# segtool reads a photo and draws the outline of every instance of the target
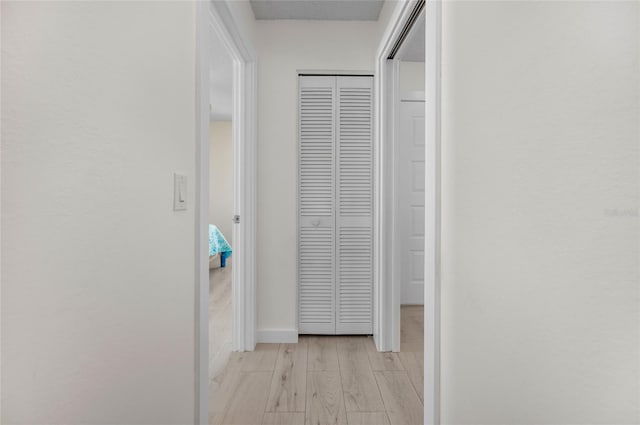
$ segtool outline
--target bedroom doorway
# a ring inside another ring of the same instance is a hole
[[[196,338],[195,342],[196,382],[196,423],[206,424],[215,414],[217,400],[212,397],[216,381],[232,352],[254,351],[255,347],[255,222],[256,175],[257,79],[256,53],[232,11],[234,4],[226,1],[198,2],[196,8],[196,87],[197,133],[195,199],[196,210],[195,237],[196,262],[195,267],[195,294]]]
[[[211,381],[222,369],[227,362],[233,349],[233,319],[232,298],[234,258],[233,254],[234,238],[234,154],[233,131],[233,60],[222,40],[215,32],[211,32],[209,49],[212,59],[209,66],[209,110],[210,114],[209,131],[209,161],[208,165],[209,181],[208,221],[209,247],[209,378]]]

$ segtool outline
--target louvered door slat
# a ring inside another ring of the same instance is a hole
[[[336,288],[337,305],[336,310],[336,334],[372,334],[373,258],[373,160],[372,105],[372,77],[338,77],[337,82],[338,115],[337,120],[337,215],[336,219],[338,264]]]
[[[298,273],[298,301],[299,333],[334,334],[335,330],[335,214],[334,206],[335,184],[335,78],[301,77],[299,93],[299,198]]]
[[[299,213],[298,256],[299,332],[321,334],[372,334],[373,250],[373,154],[372,131],[372,77],[305,77],[300,77],[299,108]]]

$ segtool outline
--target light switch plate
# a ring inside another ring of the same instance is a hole
[[[187,176],[174,173],[174,211],[183,211],[187,209]]]

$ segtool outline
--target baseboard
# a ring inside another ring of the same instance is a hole
[[[298,333],[297,329],[258,329],[256,332],[256,339],[257,343],[298,343]]]

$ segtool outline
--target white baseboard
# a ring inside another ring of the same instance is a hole
[[[298,329],[258,329],[256,332],[256,339],[257,343],[298,343]]]

